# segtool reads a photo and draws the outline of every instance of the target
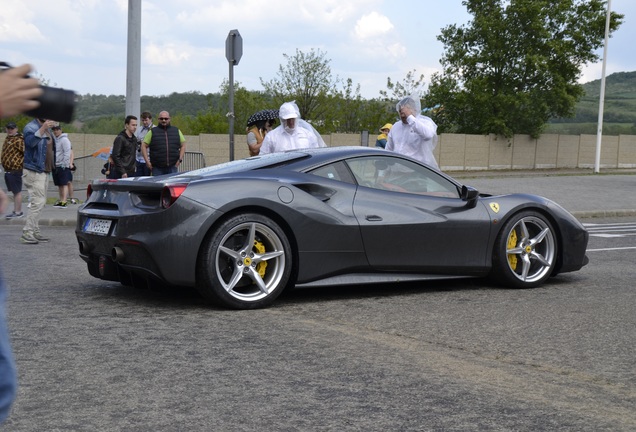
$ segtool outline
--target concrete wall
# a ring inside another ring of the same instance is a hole
[[[510,139],[489,135],[441,134],[434,154],[443,171],[507,170],[528,169],[579,168],[594,168],[596,155],[596,135],[567,135],[545,134],[536,140],[526,135],[517,135]],[[77,163],[76,179],[82,181],[101,176],[101,168],[105,161],[92,157],[90,154],[103,147],[111,146],[115,137],[111,135],[72,134],[68,135],[72,143]],[[622,135],[618,136],[602,136],[600,168],[636,168],[636,135]],[[229,136],[224,134],[203,134],[196,136],[186,136],[187,150],[204,154],[206,166],[230,161]],[[333,134],[322,136],[325,142],[329,147],[344,146],[374,145],[375,135],[369,136],[366,143],[362,142],[362,134]],[[234,159],[248,158],[248,153],[245,135],[234,135]],[[0,140],[4,141],[5,134],[0,134]]]

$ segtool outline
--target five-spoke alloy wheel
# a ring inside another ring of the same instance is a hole
[[[554,230],[549,220],[539,212],[531,211],[522,211],[507,221],[500,233],[495,245],[495,250],[493,254],[493,276],[505,285],[517,288],[530,288],[538,286],[546,280],[552,273],[556,263],[558,245]]]
[[[293,259],[290,244],[283,230],[271,219],[259,214],[244,214],[231,217],[222,223],[207,239],[198,264],[197,273],[197,287],[206,298],[225,306],[238,309],[253,309],[270,305],[286,287],[290,279]]]

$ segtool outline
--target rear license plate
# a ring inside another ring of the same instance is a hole
[[[108,235],[111,226],[112,220],[96,219],[88,218],[85,223],[83,231],[89,233],[101,235]]]

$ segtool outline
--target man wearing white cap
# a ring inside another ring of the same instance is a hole
[[[296,149],[326,147],[324,142],[316,130],[308,123],[300,118],[300,113],[298,107],[294,101],[281,104],[279,115],[282,124],[266,135],[261,147],[259,154],[263,154],[281,152]]]

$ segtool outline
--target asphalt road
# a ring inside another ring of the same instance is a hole
[[[229,311],[210,307],[194,292],[154,292],[127,288],[90,277],[78,256],[72,227],[45,227],[52,240],[44,245],[20,245],[20,225],[0,226],[0,261],[11,290],[8,304],[9,324],[20,377],[19,395],[10,418],[0,429],[8,431],[390,431],[538,431],[636,431],[636,268],[636,219],[591,219],[590,264],[581,271],[557,277],[540,289],[509,290],[470,280],[380,286],[298,290],[279,299],[271,309],[251,311]]]

